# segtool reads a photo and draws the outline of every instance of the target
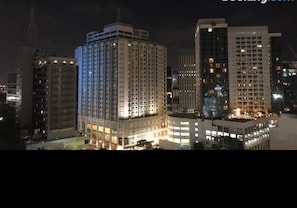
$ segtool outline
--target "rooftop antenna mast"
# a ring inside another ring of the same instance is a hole
[[[37,26],[35,22],[35,15],[34,8],[31,4],[30,9],[30,17],[27,34],[28,36],[28,41],[27,43],[29,46],[33,46],[34,45],[34,41],[37,31]]]
[[[117,16],[116,21],[118,22],[122,21],[121,20],[120,8],[117,8]]]

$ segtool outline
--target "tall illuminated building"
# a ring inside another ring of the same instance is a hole
[[[192,113],[196,112],[196,81],[195,60],[195,56],[193,55],[186,55],[182,56],[178,56],[178,68],[179,90],[179,107],[178,112],[181,113]]]
[[[254,115],[259,112],[279,112],[283,106],[277,99],[283,96],[282,90],[281,67],[281,33],[268,33],[268,26],[251,26],[229,27],[224,19],[203,19],[198,21],[197,28],[195,36],[196,50],[197,91],[198,109],[203,117],[210,117],[209,111],[213,117],[225,116],[239,110],[241,114],[250,115]]]
[[[228,30],[229,53],[230,83],[230,93],[231,101],[230,105],[231,109],[241,109],[242,113],[248,113],[250,114],[261,111],[268,112],[272,111],[271,104],[271,86],[270,59],[271,55],[270,38],[267,26],[253,26],[249,27],[230,27]]]
[[[198,20],[195,36],[195,47],[196,81],[197,79],[196,88],[197,95],[196,93],[197,110],[201,117],[210,118],[225,116],[228,114],[229,108],[229,84],[228,51],[228,26],[224,19],[219,18],[217,19],[202,19]]]
[[[79,70],[78,95],[78,129],[88,135],[90,139],[90,143],[98,148],[117,149],[120,145],[121,149],[142,139],[149,140],[156,140],[166,135],[166,129],[165,127],[167,112],[166,82],[167,78],[167,49],[163,46],[149,41],[149,32],[144,30],[134,29],[133,26],[119,22],[104,26],[104,32],[91,32],[87,34],[86,44],[76,48],[75,53]]]

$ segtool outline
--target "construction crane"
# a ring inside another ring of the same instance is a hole
[[[296,53],[291,45],[288,45],[288,46],[290,49],[293,55],[297,62],[297,53]]]

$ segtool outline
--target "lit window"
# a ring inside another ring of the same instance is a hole
[[[214,73],[214,69],[212,68],[210,68],[210,73]]]
[[[181,133],[181,136],[185,136],[183,137],[189,136],[189,133]]]
[[[214,61],[214,59],[213,58],[209,58],[209,63],[213,63]]]
[[[213,30],[213,28],[208,28],[208,32],[212,32]]]
[[[180,133],[178,132],[174,132],[174,136],[180,136]]]

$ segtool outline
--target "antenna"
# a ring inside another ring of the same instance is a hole
[[[116,18],[117,22],[118,22],[122,21],[121,20],[120,8],[117,8],[117,20]]]
[[[28,32],[27,30],[28,34],[27,33],[28,37],[28,44],[29,46],[33,46],[34,38],[37,32],[37,26],[35,22],[35,16],[34,7],[32,6],[30,6],[30,18],[28,28]]]

